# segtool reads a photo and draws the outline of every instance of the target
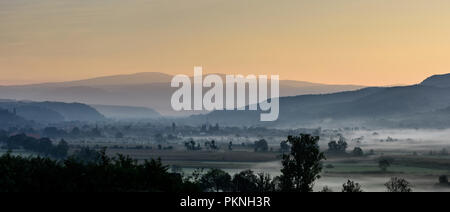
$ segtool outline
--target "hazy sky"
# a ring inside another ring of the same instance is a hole
[[[51,81],[62,81],[108,75],[141,72],[163,72],[173,74],[192,74],[194,65],[204,65],[205,72],[216,73],[267,74],[279,74],[280,78],[327,83],[377,85],[418,83],[429,75],[450,72],[450,1],[446,0],[125,0],[0,0],[0,84],[8,84]]]

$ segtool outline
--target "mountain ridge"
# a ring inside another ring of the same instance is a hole
[[[163,115],[172,116],[183,116],[201,113],[206,113],[206,111],[194,112],[177,112],[172,110],[171,105],[171,96],[177,89],[170,86],[172,76],[167,74],[156,72],[143,72],[130,75],[116,75],[89,79],[85,80],[51,83],[36,84],[16,86],[6,86],[0,87],[0,99],[11,99],[39,101],[79,102],[91,105],[121,105],[150,108],[155,110]],[[331,93],[351,90],[355,90],[365,87],[354,85],[330,85],[289,80],[287,81],[280,81],[280,96],[294,96],[304,94]]]
[[[443,86],[442,82],[446,80],[450,80],[450,74],[448,75],[441,75],[440,80],[436,83],[428,83],[406,86],[384,87],[370,87],[361,89],[354,91],[341,92],[321,95],[303,95],[288,97],[280,97],[280,113],[278,121],[267,123],[259,122],[259,118],[261,111],[214,111],[206,115],[192,116],[191,120],[200,122],[207,120],[224,124],[229,124],[264,125],[276,127],[298,126],[302,127],[321,126],[338,126],[343,123],[358,125],[358,124],[363,123],[374,126],[382,126],[388,124],[395,126],[406,126],[409,124],[404,122],[413,114],[425,114],[431,111],[441,110],[450,107],[450,87]],[[426,79],[431,79],[436,78],[433,76]]]

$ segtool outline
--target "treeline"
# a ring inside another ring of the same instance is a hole
[[[0,143],[4,143],[3,144],[2,148],[10,150],[23,149],[29,151],[34,152],[40,155],[59,159],[66,158],[68,154],[69,146],[67,142],[62,139],[58,144],[54,145],[51,140],[47,138],[43,138],[37,139],[33,137],[28,136],[24,134],[20,134],[15,136],[7,137],[3,137],[0,139]]]
[[[140,192],[145,191],[156,192],[160,191],[169,192],[191,192],[200,191],[199,187],[195,184],[183,179],[180,174],[169,173],[167,167],[163,165],[160,160],[152,160],[139,163],[137,161],[125,156],[111,157],[106,156],[104,152],[98,154],[98,158],[94,158],[94,162],[86,162],[73,157],[59,161],[48,158],[38,157],[28,157],[14,156],[8,153],[0,157],[0,192]]]
[[[265,174],[255,174],[250,170],[239,173],[232,178],[228,173],[218,169],[213,169],[205,173],[195,173],[188,178],[178,173],[170,173],[167,166],[162,165],[160,160],[152,160],[141,163],[126,156],[120,155],[113,157],[106,156],[105,150],[99,152],[86,148],[80,149],[67,159],[57,160],[40,157],[26,157],[14,156],[8,153],[0,157],[0,191],[129,191],[150,191],[183,192],[203,191],[210,192],[226,191],[245,192],[303,191],[312,191],[313,182],[320,177],[321,167],[321,162],[324,158],[318,147],[318,137],[312,137],[306,134],[299,137],[288,137],[288,141],[292,146],[291,154],[283,156],[283,168],[281,176],[273,178]],[[307,157],[298,157],[308,151]]]
[[[8,153],[0,157],[0,192],[31,192],[35,191],[40,192],[183,192],[248,192],[252,193],[269,192],[312,192],[315,181],[321,177],[322,165],[325,158],[324,153],[320,152],[318,144],[319,137],[307,135],[289,136],[285,142],[291,147],[289,153],[283,155],[281,175],[276,177],[262,173],[256,174],[250,170],[243,171],[233,176],[221,169],[211,169],[206,172],[196,171],[190,176],[186,177],[182,173],[170,172],[169,167],[162,164],[160,160],[152,160],[140,162],[127,156],[119,155],[115,157],[106,156],[106,150],[98,151],[87,148],[81,148],[68,158],[59,160],[42,157],[28,157],[14,156]],[[387,191],[396,192],[412,192],[410,182],[400,178],[393,178],[385,184]],[[362,192],[361,185],[350,180],[342,186],[342,192]],[[439,180],[441,185],[448,185],[448,176],[441,176]],[[333,191],[326,186],[322,191],[327,192]]]

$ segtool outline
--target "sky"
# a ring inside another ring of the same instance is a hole
[[[277,74],[283,79],[333,84],[382,85],[418,83],[430,75],[450,73],[450,1],[446,0],[225,0],[23,0],[0,0],[0,85],[20,84],[57,81],[67,81],[102,76],[143,72],[157,72],[193,75],[193,66],[203,66],[206,73],[246,74]]]

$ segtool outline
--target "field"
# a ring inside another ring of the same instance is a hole
[[[414,191],[450,191],[450,187],[443,187],[438,185],[438,179],[440,175],[450,175],[450,157],[438,156],[408,156],[397,153],[391,155],[380,152],[379,155],[360,157],[330,157],[325,161],[321,179],[316,182],[315,189],[319,190],[325,186],[327,186],[335,191],[339,191],[343,183],[350,179],[360,183],[365,191],[385,191],[384,184],[393,176],[405,178],[413,184]],[[215,168],[223,169],[231,174],[234,174],[247,169],[251,169],[256,172],[267,173],[273,176],[279,176],[281,167],[280,158],[280,153],[268,152],[270,153],[257,153],[249,151],[190,152],[186,151],[131,150],[111,150],[107,152],[112,155],[119,153],[132,155],[132,157],[142,160],[152,158],[161,158],[166,165],[170,166],[173,171],[182,172],[186,175],[190,175],[195,170]],[[394,162],[386,172],[381,171],[378,165],[379,158],[388,158]]]
[[[364,191],[385,191],[385,184],[392,176],[404,178],[412,183],[414,191],[450,191],[450,187],[438,186],[438,178],[442,175],[450,175],[450,156],[444,152],[450,148],[447,138],[450,137],[450,130],[371,130],[331,130],[322,132],[321,139],[319,143],[322,151],[327,151],[329,141],[334,140],[341,136],[346,138],[348,143],[347,154],[341,155],[327,154],[327,159],[323,163],[322,177],[316,183],[314,188],[317,192],[326,186],[335,191],[340,191],[343,183],[350,179],[362,185]],[[222,169],[233,175],[248,168],[258,173],[267,173],[274,177],[280,175],[282,154],[279,150],[281,138],[268,138],[269,150],[265,152],[255,152],[252,141],[262,138],[257,136],[247,138],[237,141],[235,136],[227,137],[223,135],[219,137],[209,136],[193,137],[203,145],[205,141],[216,140],[218,148],[213,150],[203,148],[199,150],[187,150],[184,141],[192,137],[174,141],[162,143],[154,142],[149,138],[133,137],[128,137],[121,139],[116,139],[107,137],[91,139],[66,139],[71,146],[70,152],[72,153],[85,146],[99,150],[105,147],[107,155],[114,156],[118,154],[127,155],[139,161],[159,158],[174,172],[181,172],[186,176],[190,175],[194,170],[204,170],[214,168]],[[381,170],[378,164],[380,159],[388,159],[392,165],[385,171]],[[366,153],[362,156],[355,156],[350,152],[356,147],[361,147]],[[15,150],[14,154],[29,156],[34,154],[21,150]],[[231,149],[228,148],[228,141],[234,139],[234,144]],[[0,150],[4,154],[7,150]]]

